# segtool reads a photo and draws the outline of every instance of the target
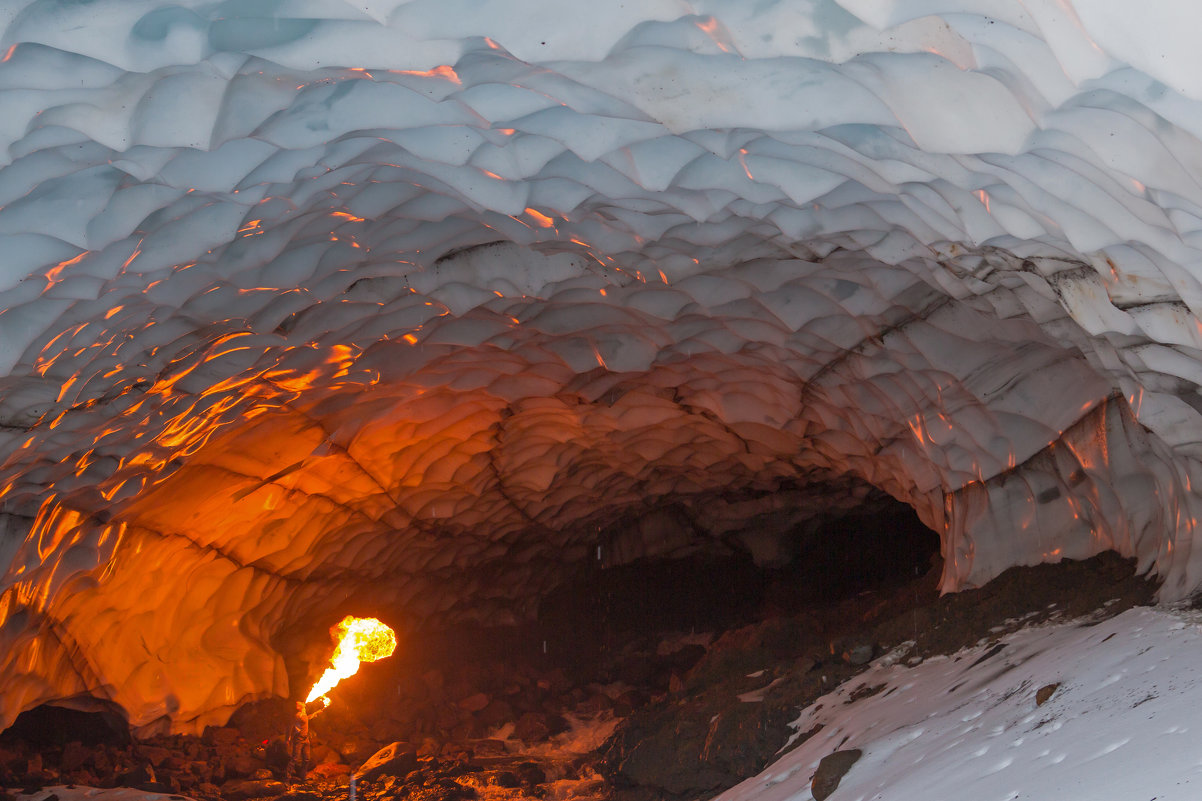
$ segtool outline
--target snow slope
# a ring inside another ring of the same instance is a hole
[[[823,728],[757,776],[717,797],[723,801],[801,801],[811,798],[809,782],[821,757],[840,749],[861,749],[863,754],[830,797],[834,801],[918,801],[1058,799],[1065,801],[1188,801],[1202,793],[1202,741],[1196,736],[1202,709],[1199,656],[1202,652],[1202,616],[1197,611],[1138,607],[1100,623],[1080,620],[1022,630],[952,655],[909,665],[900,651],[877,660],[866,672],[807,708],[794,724],[799,733]],[[1037,690],[1052,683],[1060,686],[1045,704],[1036,704]],[[869,688],[876,693],[852,701]]]

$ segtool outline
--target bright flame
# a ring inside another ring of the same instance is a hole
[[[362,661],[373,662],[391,655],[396,647],[395,633],[386,625],[375,618],[357,618],[348,616],[330,631],[337,636],[338,641],[331,659],[331,664],[309,693],[306,704],[324,695],[342,680],[356,674]]]

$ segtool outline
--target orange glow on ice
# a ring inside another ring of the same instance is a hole
[[[527,207],[525,211],[534,221],[539,227],[547,228],[552,227],[554,222],[553,218],[543,214],[533,208]]]
[[[306,704],[326,694],[343,679],[355,675],[362,661],[374,662],[392,655],[397,645],[394,631],[376,618],[358,618],[348,616],[330,631],[339,638],[329,666],[308,694]]]
[[[462,84],[461,80],[453,68],[449,65],[440,65],[430,70],[422,71],[402,70],[399,74],[427,78],[442,78],[451,81],[456,84]]]
[[[749,180],[755,180],[753,175],[746,162],[746,156],[748,152],[746,148],[740,148],[739,153],[738,160],[745,174]]]
[[[721,32],[718,20],[714,17],[710,16],[703,22],[699,22],[695,23],[698,28],[708,35],[721,51],[728,53],[732,52],[730,46],[721,40]]]
[[[53,268],[47,272],[47,278],[52,286],[60,281],[62,274],[66,269],[79,263],[91,252],[86,250],[73,258],[59,263]]]

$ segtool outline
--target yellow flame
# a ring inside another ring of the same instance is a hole
[[[349,615],[330,631],[339,639],[331,659],[331,664],[309,693],[306,704],[324,695],[342,680],[356,674],[362,661],[373,662],[391,655],[397,645],[394,631],[376,618],[357,618]]]

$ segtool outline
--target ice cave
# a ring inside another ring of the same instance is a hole
[[[634,3],[527,0],[10,0],[0,8],[0,731],[40,704],[108,705],[140,731],[198,732],[248,701],[296,692],[295,658],[321,648],[326,629],[346,613],[377,612],[401,627],[522,622],[579,571],[727,553],[770,567],[824,545],[796,532],[870,504],[901,503],[939,537],[943,593],[981,586],[1008,568],[1117,551],[1159,582],[1161,601],[1185,599],[1202,585],[1196,480],[1202,481],[1202,74],[1196,41],[1202,6],[1079,0],[644,0]]]

